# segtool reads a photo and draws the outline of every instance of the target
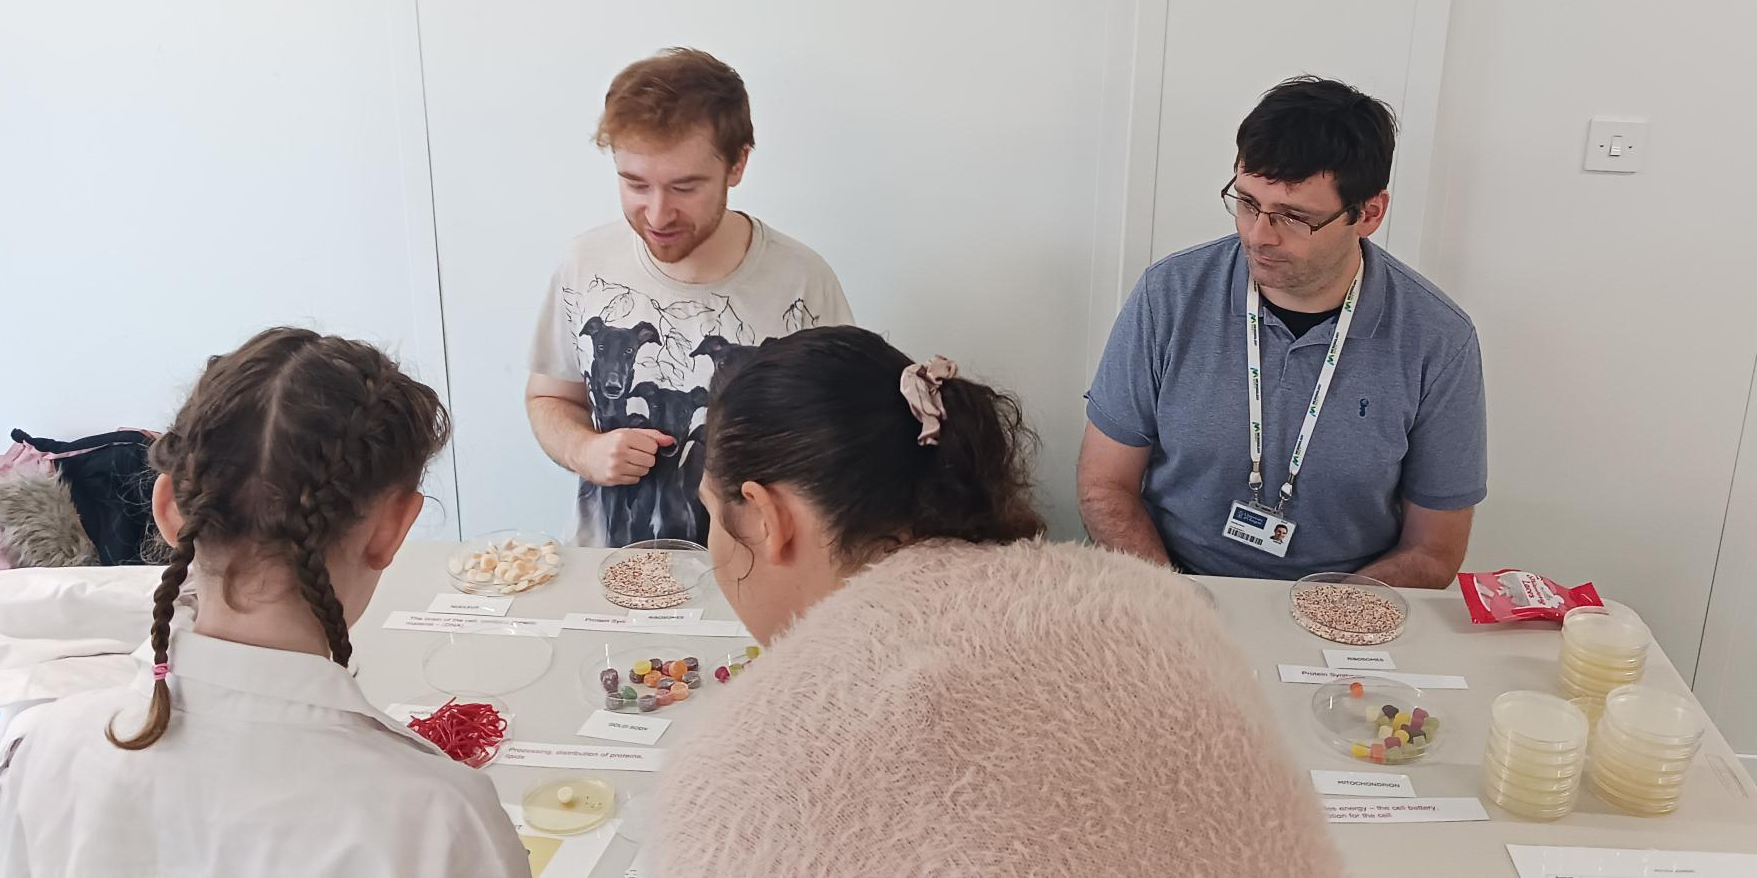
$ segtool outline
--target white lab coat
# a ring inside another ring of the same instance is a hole
[[[529,875],[528,858],[488,778],[447,758],[429,743],[371,706],[346,670],[316,655],[237,644],[174,629],[170,679],[174,711],[168,733],[148,749],[129,753],[106,742],[103,732],[113,716],[119,738],[139,730],[151,690],[150,653],[141,648],[142,671],[131,686],[83,693],[24,713],[25,735],[8,768],[0,773],[0,878],[155,876],[414,876],[433,878]]]

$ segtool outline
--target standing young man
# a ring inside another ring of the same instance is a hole
[[[1395,123],[1386,105],[1340,82],[1302,76],[1271,89],[1237,130],[1237,159],[1220,197],[1239,233],[1165,258],[1147,270],[1115,324],[1091,391],[1078,477],[1081,515],[1096,542],[1203,574],[1292,580],[1319,571],[1357,571],[1397,586],[1444,587],[1452,581],[1466,553],[1473,507],[1487,495],[1486,420],[1478,339],[1469,317],[1430,282],[1367,240],[1386,218]]]
[[[696,496],[703,461],[702,425],[712,377],[765,339],[816,326],[853,321],[837,277],[817,253],[746,214],[727,210],[728,192],[740,182],[754,143],[748,96],[737,71],[704,52],[676,47],[631,65],[612,80],[595,141],[614,155],[624,220],[576,237],[552,279],[538,322],[526,392],[527,413],[539,444],[555,462],[579,476],[576,542],[591,546],[621,546],[658,537],[704,542],[707,517]]]

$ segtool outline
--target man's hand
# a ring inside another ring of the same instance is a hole
[[[674,444],[675,440],[667,434],[657,430],[634,428],[623,428],[604,433],[592,433],[576,446],[567,463],[568,467],[594,484],[609,486],[634,484],[646,476],[654,465],[659,449]]]

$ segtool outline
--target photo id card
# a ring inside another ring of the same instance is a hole
[[[1280,558],[1284,558],[1297,526],[1294,522],[1256,506],[1235,501],[1223,528],[1223,534],[1226,538]]]

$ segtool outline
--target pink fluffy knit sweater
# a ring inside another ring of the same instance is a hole
[[[1218,618],[1185,578],[1131,557],[1082,546],[1033,543],[996,546],[939,543],[902,550],[861,573],[805,614],[709,708],[697,733],[678,748],[661,781],[661,813],[686,816],[667,828],[658,855],[663,876],[1212,876],[1328,878],[1342,873],[1316,801],[1277,743],[1279,729]]]

